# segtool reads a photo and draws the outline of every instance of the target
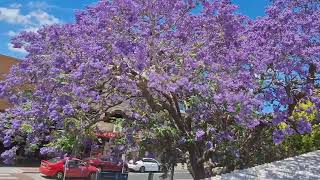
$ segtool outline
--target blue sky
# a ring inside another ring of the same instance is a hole
[[[83,9],[87,6],[93,4],[97,2],[97,0],[0,0],[0,54],[21,58],[25,55],[24,49],[14,49],[10,43],[10,38],[22,30],[34,31],[40,27],[44,25],[52,24],[57,23],[66,23],[74,21],[74,11],[78,9]],[[252,18],[256,18],[258,16],[264,16],[264,10],[267,5],[269,1],[267,0],[232,0],[235,4],[239,5],[239,13],[244,14]]]

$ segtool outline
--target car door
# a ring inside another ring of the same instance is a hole
[[[70,160],[66,162],[66,177],[81,177],[81,171],[80,164],[80,160]]]
[[[159,167],[158,162],[153,159],[152,160],[151,158],[150,163],[151,161],[152,171],[159,171]]]
[[[143,158],[143,163],[144,165],[143,166],[145,167],[145,171],[153,171],[152,163],[150,159],[146,158],[144,160]]]
[[[111,162],[111,158],[107,157],[104,157],[100,159],[101,161],[101,165],[103,166],[103,170],[106,171],[114,171],[114,165],[112,161]]]
[[[83,161],[80,161],[79,170],[80,168],[80,176],[78,177],[88,177],[90,172],[89,169],[89,168],[88,164]]]

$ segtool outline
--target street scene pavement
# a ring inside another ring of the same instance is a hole
[[[12,167],[0,167],[0,180],[33,180],[34,178],[25,173],[18,168]]]
[[[307,180],[316,180],[320,179],[320,151],[312,152],[298,156],[285,159],[285,160],[269,163],[244,170],[240,170],[207,179],[218,180],[282,180]],[[51,178],[49,178],[40,176],[37,168],[11,167],[0,167],[0,180],[47,180]],[[148,176],[151,175],[153,180],[160,180],[164,179],[161,177],[162,173],[131,173],[130,171],[128,180],[144,180],[148,179]],[[186,171],[188,170],[177,167],[178,169],[175,173],[174,180],[188,180],[192,179],[191,175]]]
[[[221,180],[278,180],[320,179],[320,0],[92,0],[50,0],[0,0],[0,180],[36,180],[80,178],[94,180]],[[188,169],[181,164],[187,164]]]
[[[28,167],[29,168],[19,167],[0,167],[0,180],[45,180],[54,179],[52,178],[46,177],[42,177],[39,173],[37,168],[36,167],[32,168]],[[153,180],[162,180],[163,178],[161,177],[162,173],[151,173],[153,174],[145,173],[131,173],[130,171],[128,179],[131,180],[141,180],[148,179],[149,174],[153,177]],[[177,180],[186,180],[193,179],[187,170],[184,170],[180,169],[182,170],[177,170],[175,173],[175,177],[173,177]],[[72,180],[76,180],[78,179],[74,179]]]

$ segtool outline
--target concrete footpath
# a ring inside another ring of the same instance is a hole
[[[248,169],[242,170],[234,171],[230,173],[219,176],[213,177],[210,179],[215,180],[320,180],[320,151],[312,152],[298,156],[285,159],[285,160],[278,161],[257,166]]]

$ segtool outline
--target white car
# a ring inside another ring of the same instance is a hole
[[[160,163],[156,160],[152,158],[142,158],[142,159],[135,162],[132,160],[129,161],[128,166],[129,170],[133,171],[146,172],[151,171],[155,172],[159,172],[161,170],[160,167],[161,167]]]

